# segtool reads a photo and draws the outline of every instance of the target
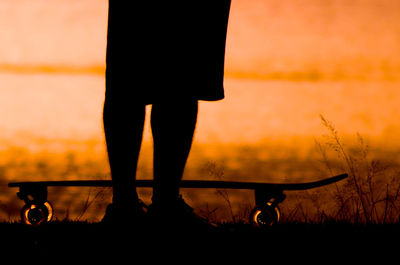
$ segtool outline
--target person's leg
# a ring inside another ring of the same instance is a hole
[[[137,166],[141,144],[145,117],[145,104],[130,104],[125,101],[123,96],[119,96],[120,100],[108,93],[105,100],[103,116],[104,129],[107,148],[113,187],[113,204],[120,205],[127,205],[138,202],[138,196],[135,187],[135,181]]]
[[[169,201],[173,201],[179,198],[179,189],[180,183],[191,147],[197,120],[198,106],[197,99],[184,102],[169,102],[153,104],[151,115],[151,125],[154,143],[154,176],[153,203],[164,203]]]

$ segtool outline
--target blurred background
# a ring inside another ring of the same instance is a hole
[[[350,148],[360,143],[360,136],[368,146],[368,155],[396,169],[400,158],[400,106],[400,2],[396,0],[232,0],[226,51],[225,86],[226,98],[219,102],[201,102],[195,141],[185,174],[185,179],[213,179],[251,181],[288,182],[315,180],[345,170],[334,151],[324,160],[323,151],[329,149],[329,130],[322,124],[320,115],[331,121],[346,146]],[[101,121],[103,103],[107,15],[107,0],[0,0],[0,121],[0,220],[7,221],[17,220],[22,203],[14,194],[18,190],[7,188],[7,182],[29,180],[110,179]],[[56,218],[95,221],[100,219],[111,195],[109,189],[89,188],[75,189],[49,189],[49,197],[56,209]],[[198,206],[199,211],[214,218],[229,218],[230,211],[226,211],[227,201],[220,191],[183,191],[189,202]],[[144,142],[139,163],[138,178],[152,179],[152,151],[151,134],[147,117]],[[246,210],[253,199],[251,193],[240,192],[229,197],[238,215]],[[151,190],[140,190],[144,200],[150,203]],[[326,159],[338,166],[327,168]]]

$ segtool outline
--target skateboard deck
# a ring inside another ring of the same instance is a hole
[[[208,180],[182,180],[180,188],[235,189],[253,190],[255,195],[255,207],[250,215],[250,221],[254,226],[263,227],[268,227],[279,221],[280,213],[277,205],[285,199],[284,191],[305,190],[320,187],[334,183],[344,179],[349,175],[346,174],[339,175],[311,182],[297,183],[273,183],[251,182],[226,181]],[[53,212],[53,208],[47,198],[48,187],[112,187],[112,180],[69,180],[67,181],[36,181],[14,182],[9,183],[7,187],[18,187],[20,191],[16,194],[22,200],[24,200],[25,204],[21,211],[21,218],[24,223],[30,225],[38,225],[52,220]],[[136,187],[152,188],[155,183],[151,180],[136,180]]]

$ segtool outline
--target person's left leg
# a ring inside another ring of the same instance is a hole
[[[151,125],[154,143],[154,183],[153,196],[152,200],[154,204],[175,201],[179,198],[179,188],[188,156],[191,148],[192,142],[197,120],[198,108],[198,104],[197,100],[190,100],[181,102],[169,102],[153,104],[151,115]]]
[[[149,207],[149,211],[150,219],[158,225],[163,224],[173,231],[186,231],[186,229],[193,231],[211,231],[214,227],[204,219],[194,213],[193,208],[186,204],[180,195],[179,190],[181,181],[192,143],[197,120],[198,108],[198,103],[196,99],[191,101],[177,102],[170,102],[159,104],[153,104],[151,116],[151,121],[154,143],[154,185],[152,203]]]

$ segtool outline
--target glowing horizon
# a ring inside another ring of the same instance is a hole
[[[308,138],[323,132],[318,115],[323,114],[335,123],[341,132],[351,134],[358,132],[367,136],[395,139],[400,129],[397,124],[400,114],[397,106],[400,95],[397,88],[400,77],[400,52],[399,48],[400,24],[400,3],[395,0],[374,0],[354,2],[336,0],[325,3],[314,0],[303,0],[300,5],[293,5],[291,1],[235,0],[232,5],[228,29],[225,75],[226,100],[215,103],[202,102],[197,137],[198,142],[256,142],[263,139],[301,135]],[[34,1],[25,0],[17,2],[3,1],[0,6],[0,14],[4,22],[0,26],[4,36],[0,44],[1,110],[3,117],[0,124],[3,139],[11,139],[12,135],[31,134],[39,137],[81,139],[102,138],[101,114],[104,91],[104,79],[107,15],[107,1],[91,0],[60,0],[56,2],[50,0]]]
[[[302,80],[309,78],[360,79],[378,78],[386,80],[397,79],[400,75],[399,27],[400,23],[399,15],[400,7],[397,0],[350,2],[342,0],[332,1],[328,4],[312,0],[304,0],[301,5],[294,5],[289,1],[277,1],[254,0],[250,2],[242,0],[235,0],[232,4],[228,29],[225,75],[232,77],[284,79],[298,73]],[[104,74],[107,19],[107,1],[89,0],[84,2],[60,0],[55,3],[48,0],[37,2],[21,1],[17,4],[11,1],[4,1],[0,6],[0,13],[5,23],[0,24],[0,28],[3,33],[3,40],[0,44],[0,72],[29,73],[49,73]]]

